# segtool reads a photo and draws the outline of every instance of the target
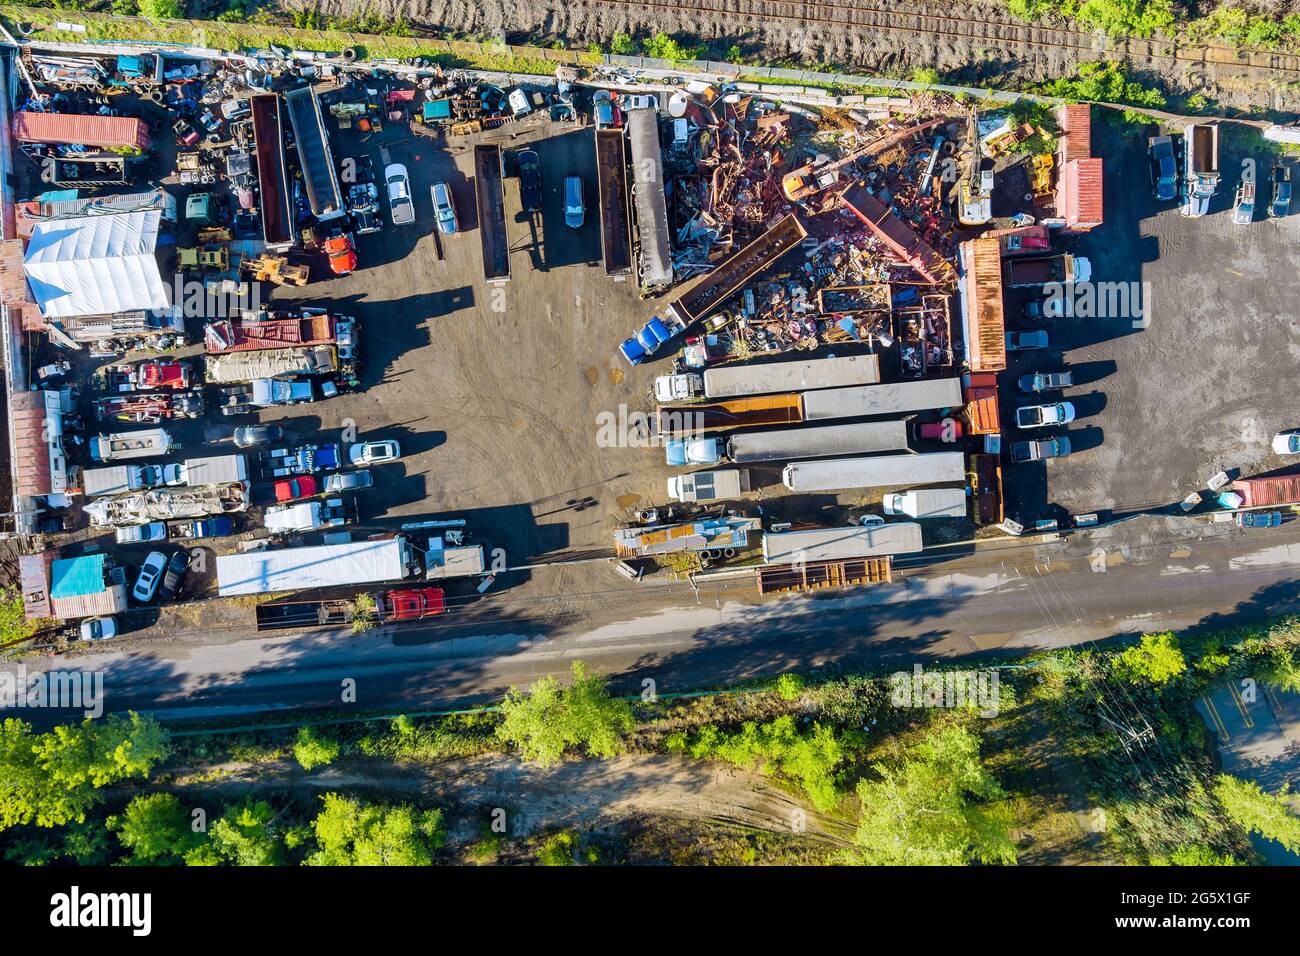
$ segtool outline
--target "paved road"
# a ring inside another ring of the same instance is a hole
[[[331,630],[270,637],[225,632],[198,632],[140,650],[114,650],[81,659],[36,662],[28,666],[96,666],[104,672],[107,710],[139,709],[167,719],[339,706],[345,689],[354,686],[357,709],[414,710],[483,701],[580,658],[630,692],[650,678],[663,693],[822,665],[865,666],[985,653],[1007,654],[1173,628],[1235,625],[1296,608],[1300,559],[1300,522],[1247,535],[1229,526],[1180,526],[1161,520],[1112,528],[1062,543],[987,551],[909,572],[891,585],[763,602],[738,586],[705,588],[697,598],[690,590],[646,591],[638,604],[618,592],[618,608],[602,608],[602,594],[580,591],[577,577],[559,583],[568,600],[526,614],[503,600],[489,616],[357,635]],[[28,711],[22,717],[44,724],[60,714]]]

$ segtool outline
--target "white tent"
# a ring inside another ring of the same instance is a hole
[[[54,318],[111,314],[139,310],[162,310],[170,307],[168,291],[162,280],[155,252],[161,215],[157,209],[51,220],[36,224],[24,258],[24,268],[34,296],[44,316]]]

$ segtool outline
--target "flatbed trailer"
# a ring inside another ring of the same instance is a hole
[[[485,279],[489,281],[504,281],[510,278],[509,246],[504,203],[502,148],[496,145],[479,145],[474,147],[475,191]]]
[[[605,274],[612,278],[622,278],[632,274],[632,246],[627,187],[627,163],[624,137],[621,130],[603,129],[595,131],[595,143],[601,225],[602,249]]]
[[[800,423],[803,419],[803,407],[800,394],[778,394],[747,397],[716,402],[676,406],[660,406],[656,412],[656,433],[664,435],[706,430],[718,431],[744,427]]]
[[[282,630],[303,627],[318,627],[341,626],[352,623],[355,616],[355,606],[352,601],[343,599],[281,602],[257,604],[255,608],[255,621],[257,631]]]

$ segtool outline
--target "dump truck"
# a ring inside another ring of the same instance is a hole
[[[747,469],[722,469],[670,476],[667,480],[667,495],[674,500],[685,502],[724,500],[737,498],[751,490],[750,476]]]
[[[485,279],[492,281],[504,281],[510,279],[509,242],[506,223],[503,182],[504,178],[502,153],[499,145],[478,145],[474,147],[475,189]]]
[[[803,493],[901,485],[919,485],[963,481],[966,473],[964,452],[955,451],[904,455],[894,455],[792,462],[783,469],[783,483],[792,492]]]
[[[719,399],[751,395],[875,384],[880,381],[879,362],[877,355],[854,356],[755,364],[725,365],[709,368],[702,374],[690,372],[658,377],[655,384],[656,397],[662,401],[682,400],[695,397],[701,392],[707,398]]]
[[[1004,260],[1005,281],[1007,286],[1015,288],[1039,287],[1049,284],[1083,283],[1091,280],[1091,263],[1087,258],[1066,253],[1049,256],[1020,257]]]
[[[242,454],[230,454],[216,456],[189,458],[176,467],[179,480],[175,483],[193,487],[245,481],[249,478],[246,457]]]
[[[419,555],[408,537],[398,535],[374,540],[364,540],[335,544],[262,550],[230,555],[219,555],[216,560],[218,595],[224,597],[284,592],[331,587],[342,587],[402,580],[417,574],[422,570]]]
[[[338,350],[333,344],[297,347],[235,352],[205,357],[207,382],[217,384],[248,383],[262,379],[325,374],[338,371]]]
[[[184,518],[192,518],[246,511],[248,504],[248,486],[241,482],[196,487],[166,487],[131,493],[118,497],[97,499],[87,504],[84,510],[90,516],[92,525],[123,527]]]
[[[909,522],[894,522],[827,528],[816,528],[764,533],[762,543],[764,561],[769,564],[808,564],[816,562],[910,553],[923,550],[921,525]]]
[[[882,416],[916,411],[955,408],[963,404],[960,380],[948,378],[817,390],[800,393],[755,396],[695,404],[659,406],[653,425],[658,435],[672,435],[691,431],[724,430],[752,426],[792,424],[841,418]]]
[[[1208,212],[1210,202],[1217,189],[1220,179],[1219,156],[1219,125],[1215,123],[1191,124],[1185,128],[1183,153],[1184,169],[1180,190],[1182,215],[1189,217],[1202,217]]]
[[[163,428],[153,428],[134,432],[116,433],[95,436],[90,443],[90,454],[93,460],[100,462],[159,456],[167,454],[175,447],[170,436]]]
[[[353,499],[335,498],[322,501],[310,501],[267,507],[264,519],[265,526],[273,534],[286,534],[342,526],[356,522],[359,516]]]
[[[293,131],[298,163],[301,169],[312,214],[319,222],[328,222],[345,216],[347,212],[341,193],[327,134],[323,121],[318,98],[312,86],[308,85],[284,92],[283,100]]]
[[[937,518],[963,518],[967,516],[968,500],[965,488],[922,488],[899,493],[886,493],[882,500],[882,509],[886,515],[905,515],[918,520]]]
[[[90,498],[117,494],[156,487],[164,483],[160,465],[121,465],[111,467],[86,469],[82,471],[82,486],[84,494]]]

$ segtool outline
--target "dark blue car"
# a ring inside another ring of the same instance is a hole
[[[1150,163],[1150,176],[1157,201],[1171,201],[1177,197],[1177,158],[1173,138],[1166,135],[1153,137],[1149,141],[1148,152]]]

